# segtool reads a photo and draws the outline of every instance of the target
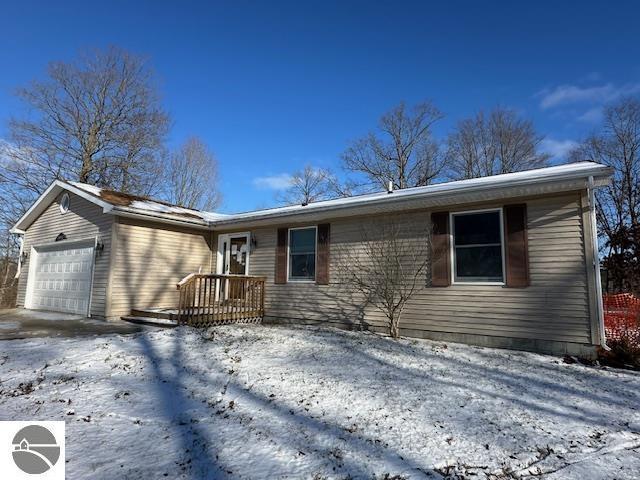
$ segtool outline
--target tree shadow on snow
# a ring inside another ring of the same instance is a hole
[[[306,412],[300,404],[284,402],[259,391],[259,387],[246,387],[239,383],[234,375],[229,375],[225,388],[227,398],[232,398],[235,403],[248,405],[256,417],[268,416],[286,425],[286,431],[293,433],[285,438],[274,438],[278,443],[287,444],[292,451],[301,452],[305,455],[331,456],[327,445],[337,446],[344,442],[344,447],[354,454],[338,459],[329,459],[333,464],[335,474],[337,469],[346,478],[371,478],[370,471],[366,466],[370,459],[382,460],[390,472],[377,472],[381,474],[388,473],[407,475],[417,475],[429,478],[441,478],[441,475],[426,466],[426,458],[413,458],[407,453],[401,454],[384,445],[384,439],[376,439],[362,433],[348,431],[349,425],[342,425],[326,417],[319,419]],[[193,379],[198,379],[201,384],[210,385],[211,381],[206,373],[188,365],[183,365],[183,371]],[[211,368],[224,371],[229,367],[217,362],[211,357]],[[295,444],[295,431],[303,431],[301,443]],[[270,461],[277,462],[278,458],[272,457]],[[229,417],[233,421],[233,413]]]
[[[426,390],[430,387],[460,389],[486,397],[504,401],[524,409],[587,424],[608,427],[624,418],[619,411],[609,414],[602,408],[591,408],[575,403],[573,399],[582,399],[605,406],[612,406],[633,410],[626,402],[620,399],[620,394],[629,389],[622,380],[617,381],[598,377],[598,383],[588,383],[590,388],[580,389],[570,385],[569,380],[580,376],[583,372],[567,372],[555,371],[556,377],[551,380],[549,372],[537,372],[538,361],[535,365],[519,360],[520,365],[516,367],[512,364],[517,362],[517,351],[510,355],[509,365],[499,368],[478,362],[474,363],[463,358],[451,358],[444,355],[424,352],[424,348],[415,348],[401,341],[397,342],[374,334],[366,334],[366,343],[358,342],[346,332],[327,330],[327,334],[319,332],[326,344],[349,352],[349,361],[370,367],[375,372],[377,367],[382,367],[395,376],[398,382],[421,382]],[[452,374],[462,374],[468,379],[488,380],[498,388],[490,390],[481,387],[479,383],[456,380],[457,375],[447,378],[436,377],[417,367],[393,363],[375,354],[384,350],[392,354],[400,353],[420,361],[424,365],[442,365]],[[484,354],[485,349],[471,347],[482,362],[483,357],[490,362],[495,359],[495,353]],[[291,362],[303,362],[313,368],[313,359],[304,353],[292,358]],[[348,371],[348,365],[336,364],[334,375],[343,377]],[[601,391],[604,385],[612,392]],[[358,378],[348,379],[357,384]]]
[[[140,334],[137,338],[157,380],[152,382],[156,390],[156,400],[162,414],[172,430],[172,434],[177,438],[181,451],[179,456],[183,457],[183,465],[192,478],[201,479],[218,479],[228,477],[228,473],[217,461],[217,448],[215,442],[189,413],[200,406],[197,400],[189,396],[183,381],[185,363],[183,358],[184,328],[177,328],[174,332],[173,350],[168,353],[169,359],[159,351],[147,334]]]

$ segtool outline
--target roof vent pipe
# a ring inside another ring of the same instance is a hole
[[[389,194],[393,193],[393,187],[394,189],[393,181],[390,180],[388,183],[387,189],[387,193]]]

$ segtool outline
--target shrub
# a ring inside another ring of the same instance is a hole
[[[640,345],[632,340],[628,336],[624,336],[618,339],[613,339],[607,340],[607,344],[611,350],[607,351],[601,350],[599,357],[600,362],[606,365],[618,368],[628,368],[640,370]]]

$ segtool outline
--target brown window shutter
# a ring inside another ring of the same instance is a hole
[[[431,285],[435,287],[442,287],[451,285],[450,258],[449,221],[449,212],[433,212],[431,216],[432,229],[431,236]]]
[[[526,204],[504,205],[505,256],[506,276],[506,287],[527,287],[529,283],[528,239],[527,226],[527,213]]]
[[[275,279],[274,283],[279,284],[285,284],[287,281],[287,254],[288,232],[288,228],[279,228],[277,232],[276,262],[275,271]]]
[[[325,285],[329,284],[329,262],[330,240],[330,224],[319,224],[317,227],[317,242],[316,275],[316,283],[320,285]]]

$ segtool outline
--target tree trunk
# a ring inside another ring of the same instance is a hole
[[[92,157],[88,154],[84,154],[83,156],[81,170],[78,179],[79,182],[84,183],[88,183],[91,172],[93,167],[92,163]]]
[[[394,317],[390,319],[389,327],[390,331],[390,336],[394,339],[398,339],[400,335],[399,334],[399,327],[400,317],[399,315],[395,315]]]

